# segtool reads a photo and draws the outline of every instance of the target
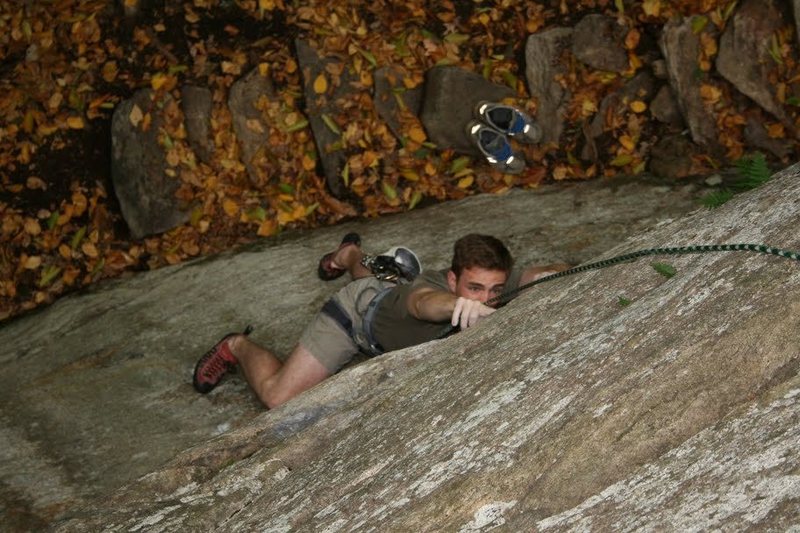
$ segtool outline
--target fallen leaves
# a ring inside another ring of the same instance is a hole
[[[382,0],[361,5],[315,1],[298,6],[278,0],[236,0],[243,16],[209,35],[222,3],[216,0],[187,0],[172,3],[173,19],[133,28],[130,42],[117,41],[105,22],[105,0],[59,0],[57,10],[47,2],[12,3],[1,12],[0,56],[8,59],[9,71],[0,94],[0,164],[14,171],[0,185],[10,195],[58,195],[54,203],[29,211],[0,202],[0,318],[50,300],[62,292],[129,269],[174,264],[257,237],[273,236],[288,227],[320,225],[355,216],[373,216],[415,208],[426,199],[454,199],[478,192],[501,194],[513,187],[534,187],[546,179],[584,179],[604,174],[633,173],[643,170],[653,140],[649,130],[650,110],[644,96],[637,95],[609,105],[603,102],[648,62],[640,53],[646,33],[639,24],[656,25],[678,15],[690,16],[700,41],[699,75],[710,71],[718,51],[719,34],[738,4],[729,0],[666,0],[546,2],[386,2]],[[520,36],[558,24],[562,15],[574,18],[588,4],[615,17],[629,29],[623,41],[631,66],[623,75],[591,71],[565,56],[568,72],[560,81],[571,94],[567,119],[573,124],[603,123],[597,161],[580,160],[581,136],[568,134],[557,147],[519,146],[530,167],[518,176],[504,175],[471,158],[434,146],[419,119],[405,106],[404,93],[421,86],[426,70],[435,65],[459,64],[515,91],[517,97],[509,100],[535,115],[537,103],[529,97],[518,58],[525,41]],[[176,98],[181,84],[198,81],[213,90],[212,139],[216,149],[210,161],[199,161],[188,144],[178,104],[132,107],[126,120],[146,132],[160,116],[166,124],[157,131],[169,168],[166,176],[181,183],[176,194],[189,211],[189,223],[159,236],[131,243],[117,233],[118,220],[110,213],[102,176],[71,185],[65,194],[32,164],[43,151],[64,142],[65,136],[85,134],[101,120],[107,121],[122,95],[143,86]],[[345,83],[356,90],[352,98],[339,100],[319,118],[338,140],[330,147],[316,147],[303,103],[302,74],[287,39],[270,36],[250,43],[243,36],[278,20],[303,34],[324,57],[336,57],[310,80],[312,93],[328,99]],[[256,183],[249,183],[225,103],[231,83],[253,68],[279,88],[278,95],[263,95],[256,106],[261,115],[247,120],[246,128],[268,140],[252,162],[263,173]],[[741,154],[744,119],[724,84],[709,78],[700,90],[704,103],[714,110],[721,142],[729,155]],[[792,55],[792,36],[783,32],[765,44],[780,74],[773,74],[778,100],[800,106],[795,86],[800,79]],[[390,65],[397,68],[392,94],[400,108],[398,139],[376,115],[372,99],[375,69]],[[326,149],[339,150],[345,157],[338,176],[347,191],[346,200],[331,197],[319,172]],[[768,137],[781,140],[790,135],[786,123],[765,122]]]

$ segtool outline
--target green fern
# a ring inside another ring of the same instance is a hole
[[[722,205],[732,198],[734,195],[733,191],[726,189],[712,192],[700,199],[700,203],[704,206],[711,209],[716,208]]]
[[[739,191],[744,191],[753,189],[765,183],[770,179],[772,174],[766,162],[766,159],[763,153],[758,152],[752,155],[743,157],[734,163],[741,178],[732,185]]]
[[[732,198],[735,194],[754,189],[765,183],[770,179],[772,174],[767,164],[766,159],[763,153],[757,152],[751,155],[745,156],[739,159],[734,163],[739,177],[729,188],[724,188],[718,191],[713,192],[707,195],[700,200],[701,204],[709,208],[715,208],[722,205]]]

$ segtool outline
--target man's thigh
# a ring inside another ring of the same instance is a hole
[[[294,350],[281,368],[276,374],[269,378],[266,384],[262,401],[271,408],[279,405],[320,383],[332,374],[312,353],[300,344]]]

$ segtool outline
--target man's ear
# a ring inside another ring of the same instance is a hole
[[[457,282],[457,277],[455,273],[451,270],[450,269],[447,273],[447,282],[451,292],[455,294],[456,290]]]

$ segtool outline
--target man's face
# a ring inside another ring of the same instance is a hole
[[[479,267],[465,268],[458,277],[453,271],[449,271],[447,277],[450,290],[457,296],[480,301],[484,303],[488,300],[497,296],[503,292],[504,286],[508,276],[506,272],[499,270],[491,270]]]

